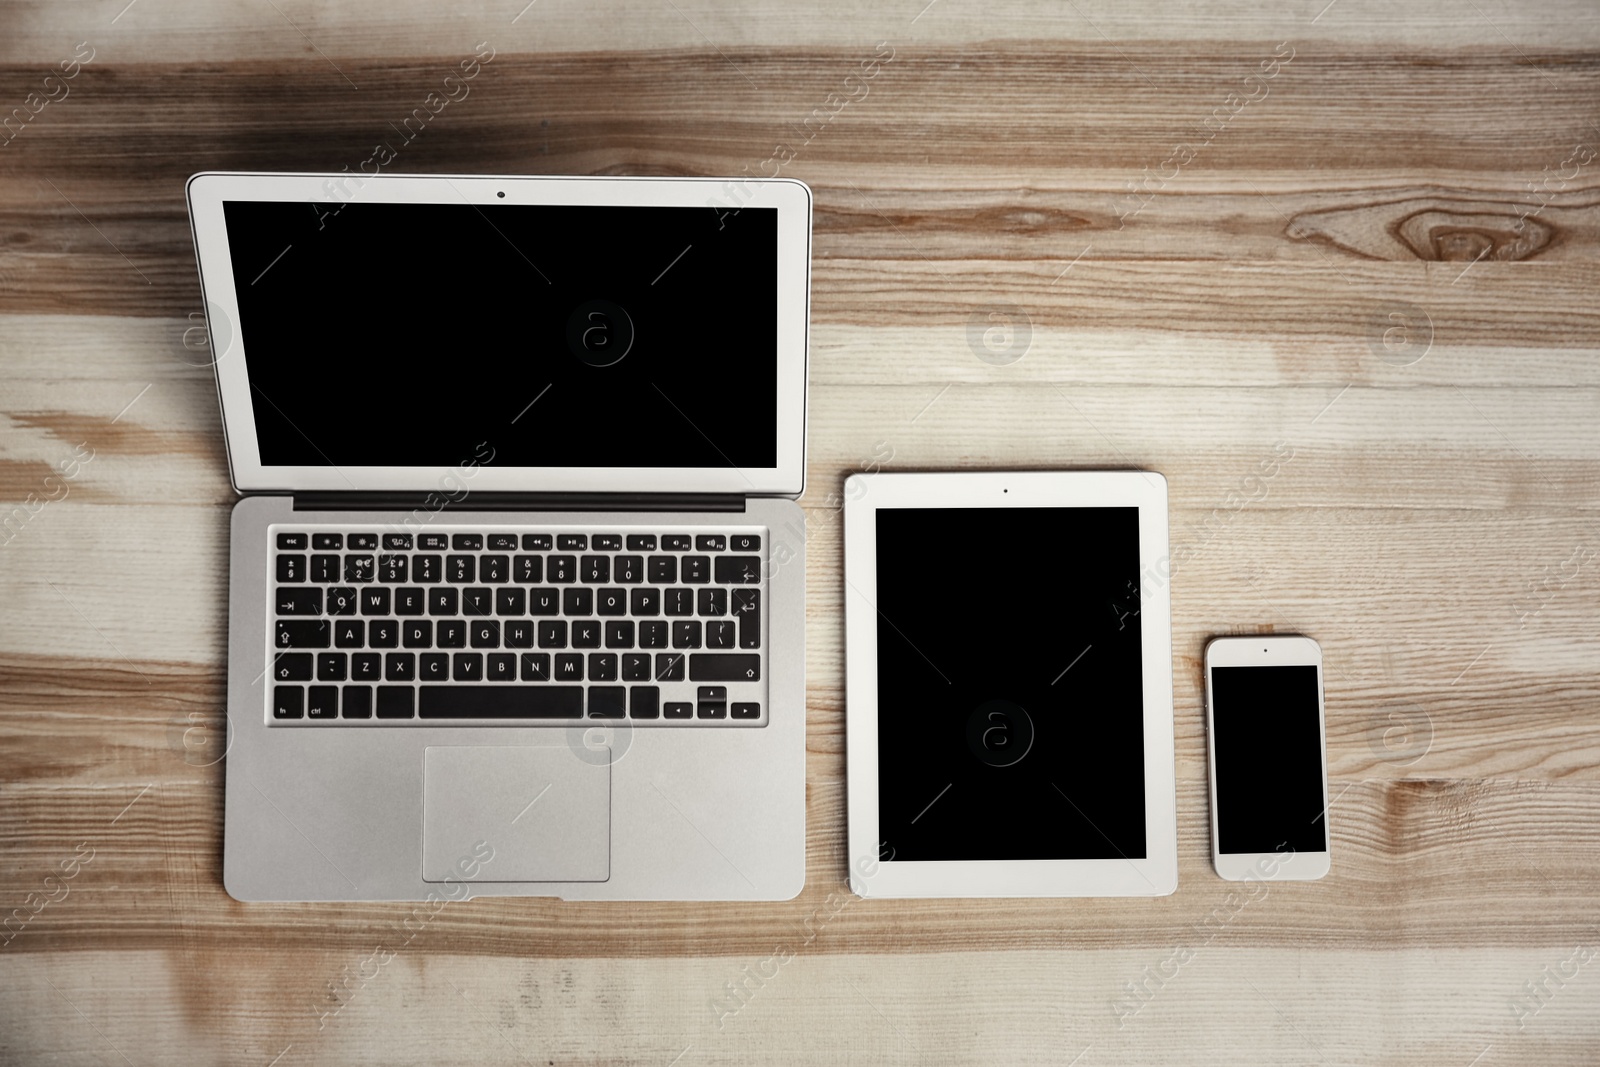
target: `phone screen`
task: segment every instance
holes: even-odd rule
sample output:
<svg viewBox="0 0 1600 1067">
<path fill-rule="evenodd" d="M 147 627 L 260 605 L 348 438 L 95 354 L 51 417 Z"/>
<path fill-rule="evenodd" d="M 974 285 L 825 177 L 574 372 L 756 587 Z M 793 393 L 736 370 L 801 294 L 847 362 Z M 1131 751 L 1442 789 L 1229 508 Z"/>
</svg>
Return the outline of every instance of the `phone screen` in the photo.
<svg viewBox="0 0 1600 1067">
<path fill-rule="evenodd" d="M 1212 736 L 1219 854 L 1319 853 L 1328 851 L 1323 776 L 1318 666 L 1309 664 L 1284 666 L 1215 666 L 1211 668 Z"/>
</svg>

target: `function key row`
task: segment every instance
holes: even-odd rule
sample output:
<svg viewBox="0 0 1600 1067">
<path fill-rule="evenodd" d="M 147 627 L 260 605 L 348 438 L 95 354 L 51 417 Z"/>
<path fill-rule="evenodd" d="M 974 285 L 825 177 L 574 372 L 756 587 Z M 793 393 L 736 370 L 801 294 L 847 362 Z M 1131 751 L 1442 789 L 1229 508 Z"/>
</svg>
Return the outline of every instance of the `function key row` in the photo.
<svg viewBox="0 0 1600 1067">
<path fill-rule="evenodd" d="M 275 571 L 279 583 L 368 583 L 403 584 L 408 582 L 467 584 L 472 582 L 534 584 L 539 582 L 601 584 L 613 581 L 633 585 L 642 583 L 667 584 L 673 583 L 743 585 L 759 583 L 761 576 L 761 558 L 754 555 L 581 555 L 427 554 L 311 554 L 281 552 L 276 556 Z"/>
<path fill-rule="evenodd" d="M 762 538 L 754 534 L 669 534 L 658 536 L 653 534 L 570 534 L 528 533 L 455 534 L 429 533 L 414 535 L 407 533 L 314 533 L 278 533 L 276 540 L 277 549 L 288 551 L 321 550 L 377 550 L 380 545 L 384 551 L 408 551 L 414 548 L 423 551 L 551 551 L 618 551 L 647 552 L 727 551 L 746 552 L 759 550 Z"/>
</svg>

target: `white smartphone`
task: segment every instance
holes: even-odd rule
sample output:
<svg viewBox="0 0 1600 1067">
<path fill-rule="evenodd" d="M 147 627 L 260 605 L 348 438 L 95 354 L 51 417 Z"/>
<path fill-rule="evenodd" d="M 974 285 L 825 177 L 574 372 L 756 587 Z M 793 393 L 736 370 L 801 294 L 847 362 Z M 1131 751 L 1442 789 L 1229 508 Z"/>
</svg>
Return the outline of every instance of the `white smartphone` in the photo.
<svg viewBox="0 0 1600 1067">
<path fill-rule="evenodd" d="M 1330 869 L 1325 736 L 1321 648 L 1316 641 L 1304 636 L 1216 637 L 1206 648 L 1206 712 L 1213 860 L 1218 875 L 1229 880 L 1309 880 L 1323 877 Z"/>
</svg>

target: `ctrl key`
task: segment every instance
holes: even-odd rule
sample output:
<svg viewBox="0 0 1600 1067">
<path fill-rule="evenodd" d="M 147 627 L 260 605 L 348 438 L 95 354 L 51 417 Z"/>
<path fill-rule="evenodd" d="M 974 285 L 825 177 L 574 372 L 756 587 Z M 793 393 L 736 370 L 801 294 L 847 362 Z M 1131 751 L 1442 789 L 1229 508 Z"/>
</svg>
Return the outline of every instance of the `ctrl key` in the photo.
<svg viewBox="0 0 1600 1067">
<path fill-rule="evenodd" d="M 296 685 L 275 685 L 273 689 L 273 714 L 275 720 L 294 719 L 304 718 L 305 687 Z"/>
</svg>

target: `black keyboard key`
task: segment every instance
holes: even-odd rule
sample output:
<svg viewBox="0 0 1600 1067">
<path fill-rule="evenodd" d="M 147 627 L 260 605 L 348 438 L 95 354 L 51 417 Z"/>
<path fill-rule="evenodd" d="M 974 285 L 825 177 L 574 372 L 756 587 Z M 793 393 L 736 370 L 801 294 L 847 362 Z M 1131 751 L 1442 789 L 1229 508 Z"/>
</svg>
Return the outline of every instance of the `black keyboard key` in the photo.
<svg viewBox="0 0 1600 1067">
<path fill-rule="evenodd" d="M 480 680 L 482 676 L 482 653 L 454 653 L 452 660 L 453 672 L 452 676 L 455 681 L 459 682 Z"/>
<path fill-rule="evenodd" d="M 691 681 L 760 681 L 761 659 L 759 655 L 739 653 L 697 653 L 689 656 L 689 672 Z"/>
<path fill-rule="evenodd" d="M 381 674 L 381 656 L 377 653 L 351 653 L 351 664 L 350 677 L 352 681 L 369 682 L 379 681 Z"/>
<path fill-rule="evenodd" d="M 543 567 L 543 557 L 534 555 L 518 555 L 513 558 L 513 571 L 514 581 L 521 584 L 530 584 L 542 581 Z"/>
<path fill-rule="evenodd" d="M 419 691 L 420 718 L 476 718 L 495 719 L 518 718 L 540 719 L 553 718 L 582 718 L 584 709 L 584 691 L 582 686 L 492 686 L 478 687 L 422 686 Z"/>
<path fill-rule="evenodd" d="M 278 533 L 276 540 L 277 548 L 281 550 L 305 550 L 308 546 L 308 539 L 305 533 Z"/>
<path fill-rule="evenodd" d="M 341 557 L 336 554 L 316 554 L 310 557 L 310 572 L 312 581 L 320 583 L 332 583 L 340 580 L 341 570 Z"/>
<path fill-rule="evenodd" d="M 412 580 L 419 583 L 431 584 L 440 582 L 442 578 L 442 557 L 435 554 L 420 554 L 412 556 Z"/>
<path fill-rule="evenodd" d="M 501 533 L 488 535 L 487 544 L 488 549 L 492 551 L 515 551 L 518 547 L 518 537 L 514 534 Z"/>
<path fill-rule="evenodd" d="M 731 534 L 729 538 L 729 549 L 736 552 L 754 552 L 759 550 L 761 546 L 761 536 L 752 534 Z"/>
<path fill-rule="evenodd" d="M 303 719 L 304 711 L 305 688 L 301 686 L 289 685 L 274 685 L 273 690 L 274 719 Z"/>
<path fill-rule="evenodd" d="M 610 621 L 605 624 L 605 643 L 607 648 L 618 648 L 625 649 L 634 647 L 635 624 L 631 621 Z"/>
<path fill-rule="evenodd" d="M 729 621 L 710 621 L 705 624 L 705 646 L 709 649 L 732 649 L 736 647 L 735 623 Z"/>
<path fill-rule="evenodd" d="M 447 580 L 452 583 L 461 584 L 475 581 L 476 563 L 476 557 L 468 555 L 448 555 L 446 559 L 445 571 Z"/>
<path fill-rule="evenodd" d="M 603 588 L 596 591 L 596 612 L 602 616 L 620 616 L 627 613 L 627 599 L 625 590 L 618 588 Z"/>
<path fill-rule="evenodd" d="M 316 671 L 318 680 L 326 682 L 337 682 L 346 680 L 348 665 L 346 653 L 338 652 L 316 654 Z"/>
<path fill-rule="evenodd" d="M 669 616 L 691 616 L 694 612 L 694 598 L 692 590 L 681 588 L 665 590 L 665 613 Z"/>
<path fill-rule="evenodd" d="M 726 686 L 697 686 L 697 699 L 703 701 L 726 701 L 728 695 Z"/>
<path fill-rule="evenodd" d="M 677 557 L 657 555 L 649 557 L 647 564 L 647 570 L 648 580 L 653 584 L 663 585 L 677 582 Z"/>
<path fill-rule="evenodd" d="M 610 581 L 610 556 L 584 555 L 580 561 L 580 575 L 583 582 L 590 584 L 604 583 Z"/>
<path fill-rule="evenodd" d="M 715 701 L 699 700 L 697 704 L 697 714 L 699 719 L 725 719 L 727 714 L 727 705 L 725 701 Z"/>
<path fill-rule="evenodd" d="M 740 556 L 729 555 L 716 557 L 714 572 L 715 581 L 720 584 L 748 585 L 760 583 L 761 575 L 761 561 L 759 556 Z"/>
<path fill-rule="evenodd" d="M 312 549 L 317 550 L 342 550 L 344 546 L 344 540 L 342 535 L 337 533 L 318 533 L 312 535 Z"/>
<path fill-rule="evenodd" d="M 689 551 L 692 547 L 692 538 L 685 534 L 669 534 L 662 537 L 662 549 L 666 551 Z"/>
<path fill-rule="evenodd" d="M 515 615 L 519 616 L 525 614 L 526 602 L 525 590 L 517 588 L 503 588 L 495 591 L 495 614 L 500 615 Z"/>
<path fill-rule="evenodd" d="M 391 599 L 390 590 L 378 587 L 363 589 L 361 595 L 361 613 L 366 616 L 377 615 L 387 615 L 391 613 L 390 608 Z"/>
<path fill-rule="evenodd" d="M 651 680 L 651 656 L 647 653 L 624 653 L 621 658 L 621 664 L 622 680 L 631 682 Z"/>
<path fill-rule="evenodd" d="M 669 702 L 664 705 L 663 718 L 668 719 L 688 719 L 693 718 L 693 704 L 685 702 Z"/>
<path fill-rule="evenodd" d="M 588 658 L 589 680 L 594 681 L 613 681 L 617 680 L 618 663 L 616 654 L 610 653 L 591 653 Z"/>
<path fill-rule="evenodd" d="M 312 680 L 313 657 L 312 653 L 277 653 L 274 658 L 271 674 L 276 682 L 308 681 Z"/>
<path fill-rule="evenodd" d="M 436 646 L 442 648 L 464 648 L 466 644 L 466 621 L 458 619 L 441 619 L 436 624 Z"/>
<path fill-rule="evenodd" d="M 490 590 L 484 587 L 470 587 L 462 590 L 461 601 L 461 614 L 465 616 L 478 617 L 490 616 L 493 612 L 493 598 Z"/>
<path fill-rule="evenodd" d="M 629 534 L 626 539 L 627 550 L 631 552 L 652 552 L 656 550 L 657 542 L 655 535 L 643 534 Z"/>
<path fill-rule="evenodd" d="M 480 551 L 483 547 L 483 536 L 479 534 L 465 534 L 459 533 L 453 535 L 451 540 L 452 548 L 458 552 L 469 551 Z"/>
<path fill-rule="evenodd" d="M 506 583 L 510 577 L 510 560 L 508 556 L 502 555 L 486 555 L 480 558 L 480 573 L 479 580 L 486 583 Z"/>
<path fill-rule="evenodd" d="M 368 643 L 371 648 L 394 648 L 398 646 L 399 632 L 399 624 L 397 620 L 389 619 L 378 620 L 374 619 L 368 625 Z"/>
<path fill-rule="evenodd" d="M 330 643 L 330 623 L 325 620 L 288 620 L 278 619 L 275 624 L 274 646 L 278 648 L 328 648 Z"/>
<path fill-rule="evenodd" d="M 557 590 L 547 587 L 529 590 L 529 614 L 537 616 L 551 616 L 559 613 L 559 599 Z"/>
<path fill-rule="evenodd" d="M 629 714 L 632 719 L 655 719 L 659 717 L 659 688 L 654 686 L 642 685 L 629 687 Z"/>
<path fill-rule="evenodd" d="M 635 616 L 654 616 L 660 614 L 660 590 L 653 588 L 638 588 L 630 591 L 630 613 Z"/>
<path fill-rule="evenodd" d="M 578 588 L 563 590 L 563 614 L 567 616 L 586 616 L 593 613 L 593 590 Z"/>
<path fill-rule="evenodd" d="M 592 539 L 592 548 L 597 551 L 620 551 L 623 546 L 622 536 L 618 534 L 595 534 Z"/>
<path fill-rule="evenodd" d="M 278 554 L 276 565 L 276 574 L 278 582 L 302 582 L 306 580 L 307 566 L 307 557 L 302 554 Z"/>
<path fill-rule="evenodd" d="M 577 558 L 569 555 L 555 555 L 548 558 L 547 567 L 547 580 L 552 583 L 569 584 L 576 580 L 577 572 Z"/>
<path fill-rule="evenodd" d="M 697 620 L 673 622 L 673 647 L 680 649 L 688 648 L 692 649 L 701 647 L 701 623 Z"/>
<path fill-rule="evenodd" d="M 549 551 L 553 546 L 552 535 L 545 533 L 541 534 L 527 533 L 522 535 L 521 546 L 524 551 Z"/>
<path fill-rule="evenodd" d="M 360 648 L 365 646 L 365 623 L 360 620 L 350 620 L 346 619 L 334 624 L 334 643 L 337 648 Z"/>
<path fill-rule="evenodd" d="M 706 588 L 698 591 L 697 599 L 698 605 L 698 613 L 702 616 L 724 616 L 727 612 L 727 590 L 716 588 Z"/>
<path fill-rule="evenodd" d="M 335 616 L 346 616 L 355 614 L 358 609 L 359 601 L 357 591 L 351 587 L 335 587 L 328 590 L 326 601 L 327 614 Z"/>
<path fill-rule="evenodd" d="M 540 648 L 567 648 L 567 623 L 563 619 L 554 621 L 542 621 L 538 623 L 538 643 Z"/>
<path fill-rule="evenodd" d="M 666 621 L 643 621 L 638 624 L 638 643 L 640 648 L 653 649 L 667 648 L 669 630 Z"/>
<path fill-rule="evenodd" d="M 710 581 L 711 574 L 709 557 L 700 555 L 682 557 L 682 582 L 690 584 L 703 584 Z"/>
<path fill-rule="evenodd" d="M 588 691 L 588 709 L 590 718 L 623 718 L 625 714 L 625 688 L 620 686 L 591 686 Z"/>
<path fill-rule="evenodd" d="M 382 536 L 382 549 L 389 551 L 410 551 L 413 546 L 413 538 L 411 534 L 405 533 L 387 533 Z"/>
<path fill-rule="evenodd" d="M 730 708 L 730 718 L 734 720 L 759 720 L 761 716 L 760 703 L 746 702 L 734 702 Z"/>
<path fill-rule="evenodd" d="M 471 644 L 472 648 L 500 648 L 500 634 L 498 621 L 488 620 L 475 620 L 469 626 Z"/>
<path fill-rule="evenodd" d="M 643 557 L 635 555 L 622 555 L 615 558 L 614 569 L 615 581 L 624 584 L 637 584 L 643 581 L 644 573 L 644 566 Z"/>
<path fill-rule="evenodd" d="M 306 718 L 311 719 L 338 719 L 338 686 L 309 686 L 306 707 Z"/>
<path fill-rule="evenodd" d="M 557 681 L 583 681 L 583 666 L 584 658 L 582 654 L 570 653 L 555 655 L 555 677 Z"/>
<path fill-rule="evenodd" d="M 495 653 L 487 656 L 485 671 L 485 680 L 493 682 L 507 682 L 516 680 L 516 655 L 509 653 Z"/>
<path fill-rule="evenodd" d="M 724 535 L 716 534 L 705 534 L 696 536 L 695 545 L 697 551 L 706 552 L 719 552 L 724 550 L 726 546 L 726 539 Z"/>
<path fill-rule="evenodd" d="M 365 685 L 349 685 L 342 687 L 342 716 L 348 719 L 367 719 L 372 717 L 372 687 Z"/>
<path fill-rule="evenodd" d="M 659 682 L 674 681 L 683 681 L 685 677 L 685 656 L 680 653 L 658 653 L 655 658 L 655 680 Z"/>
<path fill-rule="evenodd" d="M 506 620 L 503 625 L 503 640 L 506 648 L 533 648 L 534 624 L 531 620 L 522 620 Z"/>
<path fill-rule="evenodd" d="M 417 549 L 434 552 L 441 552 L 449 549 L 449 543 L 447 535 L 440 533 L 425 533 L 418 536 L 417 543 Z"/>
<path fill-rule="evenodd" d="M 431 648 L 433 641 L 433 623 L 428 620 L 408 620 L 402 624 L 402 645 L 407 648 Z"/>
<path fill-rule="evenodd" d="M 441 587 L 428 590 L 428 606 L 429 614 L 437 616 L 453 616 L 459 614 L 459 593 L 455 588 Z"/>
<path fill-rule="evenodd" d="M 563 534 L 556 537 L 556 546 L 562 551 L 582 551 L 587 549 L 588 545 L 587 536 L 582 534 Z"/>
<path fill-rule="evenodd" d="M 322 611 L 322 589 L 310 587 L 284 588 L 276 590 L 274 596 L 278 615 L 320 615 Z"/>
<path fill-rule="evenodd" d="M 385 655 L 385 680 L 392 682 L 407 682 L 415 680 L 416 664 L 415 660 L 416 654 L 409 652 L 393 652 Z"/>
<path fill-rule="evenodd" d="M 378 546 L 378 535 L 369 533 L 361 533 L 359 534 L 350 534 L 348 538 L 348 548 L 352 550 L 376 550 Z"/>
<path fill-rule="evenodd" d="M 409 719 L 414 717 L 414 706 L 415 690 L 409 686 L 380 686 L 377 690 L 377 702 L 376 711 L 378 719 Z"/>
<path fill-rule="evenodd" d="M 344 581 L 352 583 L 364 583 L 371 582 L 375 576 L 375 557 L 371 555 L 345 555 L 344 560 Z"/>
<path fill-rule="evenodd" d="M 572 648 L 599 648 L 601 643 L 601 623 L 597 620 L 576 620 L 571 623 Z"/>
<path fill-rule="evenodd" d="M 732 607 L 739 624 L 739 647 L 743 649 L 757 649 L 761 647 L 760 591 L 752 588 L 734 588 L 732 592 Z"/>
<path fill-rule="evenodd" d="M 425 609 L 425 595 L 423 590 L 417 587 L 404 587 L 394 591 L 394 613 L 403 616 L 419 616 L 423 614 Z"/>
<path fill-rule="evenodd" d="M 545 653 L 524 653 L 520 655 L 521 681 L 529 681 L 546 682 L 550 680 L 550 655 Z"/>
<path fill-rule="evenodd" d="M 426 682 L 443 682 L 449 680 L 449 653 L 424 653 L 419 656 L 419 680 Z"/>
<path fill-rule="evenodd" d="M 378 557 L 378 581 L 388 584 L 402 584 L 408 580 L 408 556 L 399 554 L 386 554 Z"/>
</svg>

